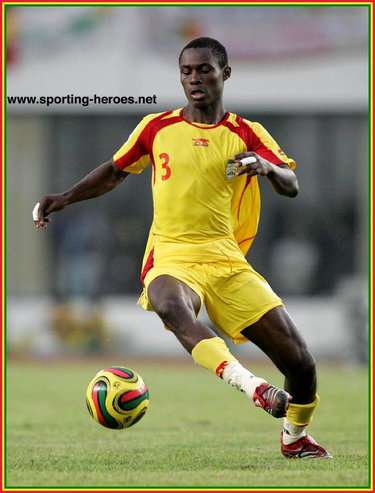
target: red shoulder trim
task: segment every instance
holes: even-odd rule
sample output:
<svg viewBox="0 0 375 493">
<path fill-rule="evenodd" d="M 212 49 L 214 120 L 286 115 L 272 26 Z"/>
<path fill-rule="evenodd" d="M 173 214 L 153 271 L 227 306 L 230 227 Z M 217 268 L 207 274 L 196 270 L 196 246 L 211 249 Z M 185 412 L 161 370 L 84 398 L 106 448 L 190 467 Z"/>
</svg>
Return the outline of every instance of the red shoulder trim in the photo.
<svg viewBox="0 0 375 493">
<path fill-rule="evenodd" d="M 180 117 L 175 117 L 164 121 L 164 125 L 159 125 L 159 122 L 163 121 L 163 118 L 171 114 L 173 111 L 166 111 L 152 119 L 143 129 L 134 145 L 130 148 L 128 152 L 122 156 L 116 161 L 116 165 L 120 168 L 124 170 L 129 166 L 140 159 L 143 156 L 149 154 L 152 161 L 152 144 L 156 134 L 159 129 L 166 125 L 174 123 Z M 171 123 L 170 120 L 174 120 Z"/>
<path fill-rule="evenodd" d="M 266 147 L 255 132 L 253 131 L 249 125 L 244 122 L 243 118 L 237 115 L 236 118 L 236 122 L 238 126 L 233 125 L 230 121 L 223 122 L 225 126 L 234 133 L 235 133 L 242 139 L 246 146 L 247 151 L 252 151 L 256 152 L 264 158 L 268 160 L 274 164 L 280 164 L 284 163 L 272 150 Z"/>
<path fill-rule="evenodd" d="M 147 150 L 153 163 L 152 149 L 154 140 L 158 132 L 162 129 L 170 125 L 172 125 L 182 120 L 181 119 L 180 116 L 175 116 L 165 119 L 165 117 L 173 113 L 171 110 L 160 115 L 148 123 L 140 136 L 143 145 Z"/>
<path fill-rule="evenodd" d="M 242 139 L 245 144 L 248 151 L 252 150 L 252 135 L 253 133 L 250 127 L 246 124 L 244 122 L 242 118 L 236 115 L 236 122 L 239 126 L 236 126 L 231 122 L 227 120 L 222 124 L 227 127 L 230 131 L 238 135 Z"/>
</svg>

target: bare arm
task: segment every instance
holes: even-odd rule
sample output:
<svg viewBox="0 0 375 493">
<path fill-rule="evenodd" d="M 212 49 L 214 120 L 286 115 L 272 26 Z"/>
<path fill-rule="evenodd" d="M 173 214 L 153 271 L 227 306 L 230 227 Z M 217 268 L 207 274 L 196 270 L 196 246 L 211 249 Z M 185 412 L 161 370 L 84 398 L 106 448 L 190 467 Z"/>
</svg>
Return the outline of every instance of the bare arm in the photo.
<svg viewBox="0 0 375 493">
<path fill-rule="evenodd" d="M 113 189 L 123 181 L 128 174 L 117 167 L 112 159 L 111 159 L 90 172 L 87 176 L 73 186 L 68 190 L 59 194 L 44 195 L 39 199 L 38 219 L 34 221 L 37 228 L 47 228 L 46 223 L 50 222 L 50 219 L 46 217 L 51 213 L 61 210 L 72 203 L 97 197 L 106 193 Z"/>
<path fill-rule="evenodd" d="M 263 158 L 254 152 L 244 152 L 234 156 L 233 160 L 236 161 L 236 165 L 238 168 L 237 175 L 241 175 L 246 173 L 250 176 L 260 175 L 268 178 L 275 191 L 279 194 L 291 197 L 295 197 L 298 193 L 299 190 L 298 183 L 295 173 L 285 164 L 276 165 Z M 238 162 L 246 157 L 252 157 L 256 158 L 256 162 L 247 165 L 243 167 Z"/>
</svg>

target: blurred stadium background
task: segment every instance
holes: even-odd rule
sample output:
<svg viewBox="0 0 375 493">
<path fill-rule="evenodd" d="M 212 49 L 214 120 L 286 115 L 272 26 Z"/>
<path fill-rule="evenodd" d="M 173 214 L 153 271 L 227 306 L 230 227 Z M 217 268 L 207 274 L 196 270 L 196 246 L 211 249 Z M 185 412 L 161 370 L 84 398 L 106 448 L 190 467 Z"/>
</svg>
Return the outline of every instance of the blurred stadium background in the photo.
<svg viewBox="0 0 375 493">
<path fill-rule="evenodd" d="M 275 195 L 266 180 L 261 180 L 262 206 L 260 231 L 247 258 L 283 298 L 316 357 L 348 363 L 367 363 L 368 221 L 368 7 L 360 6 L 128 7 L 79 7 L 7 7 L 7 96 L 156 96 L 156 104 L 141 105 L 19 104 L 7 104 L 7 252 L 7 354 L 28 354 L 39 357 L 97 354 L 188 357 L 171 334 L 165 331 L 155 315 L 144 311 L 135 303 L 141 290 L 139 271 L 152 214 L 149 169 L 140 176 L 129 177 L 126 183 L 104 197 L 74 205 L 55 216 L 47 231 L 36 231 L 30 214 L 41 194 L 63 191 L 98 165 L 111 157 L 144 115 L 183 106 L 186 102 L 180 86 L 177 59 L 181 49 L 190 39 L 203 35 L 218 38 L 227 48 L 233 73 L 225 88 L 226 109 L 262 123 L 296 162 L 301 194 L 293 201 Z M 244 345 L 233 349 L 236 355 L 257 355 L 257 350 Z"/>
</svg>

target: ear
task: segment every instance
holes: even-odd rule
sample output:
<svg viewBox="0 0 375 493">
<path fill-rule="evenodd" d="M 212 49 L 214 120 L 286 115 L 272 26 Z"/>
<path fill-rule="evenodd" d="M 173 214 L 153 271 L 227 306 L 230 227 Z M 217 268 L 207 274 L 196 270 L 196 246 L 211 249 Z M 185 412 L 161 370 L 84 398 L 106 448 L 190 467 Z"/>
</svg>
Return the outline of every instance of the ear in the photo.
<svg viewBox="0 0 375 493">
<path fill-rule="evenodd" d="M 229 67 L 228 65 L 224 67 L 223 72 L 223 79 L 224 81 L 228 79 L 231 75 L 231 67 Z"/>
</svg>

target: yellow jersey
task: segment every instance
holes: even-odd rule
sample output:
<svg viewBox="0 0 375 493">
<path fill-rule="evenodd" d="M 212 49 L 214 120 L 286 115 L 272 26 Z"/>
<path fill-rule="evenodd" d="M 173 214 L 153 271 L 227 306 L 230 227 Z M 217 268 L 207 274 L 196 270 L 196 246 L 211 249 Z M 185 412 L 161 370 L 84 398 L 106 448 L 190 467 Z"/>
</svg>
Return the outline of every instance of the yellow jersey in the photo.
<svg viewBox="0 0 375 493">
<path fill-rule="evenodd" d="M 184 119 L 181 109 L 146 116 L 133 131 L 126 142 L 113 157 L 114 161 L 119 168 L 130 173 L 140 173 L 151 163 L 153 168 L 152 185 L 154 216 L 143 264 L 143 278 L 153 261 L 153 247 L 157 241 L 181 246 L 181 252 L 188 251 L 195 251 L 202 256 L 202 246 L 206 244 L 209 255 L 211 242 L 234 239 L 244 256 L 256 235 L 260 211 L 260 198 L 257 177 L 238 176 L 233 179 L 227 179 L 226 169 L 228 161 L 233 155 L 246 151 L 253 151 L 274 164 L 285 163 L 294 170 L 295 162 L 287 157 L 267 131 L 258 123 L 246 120 L 228 111 L 220 123 L 214 125 L 190 122 Z M 184 250 L 184 246 L 189 246 L 188 250 Z"/>
</svg>

